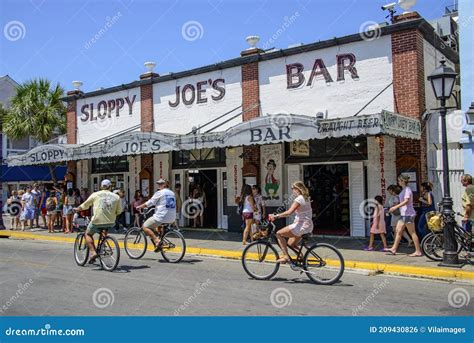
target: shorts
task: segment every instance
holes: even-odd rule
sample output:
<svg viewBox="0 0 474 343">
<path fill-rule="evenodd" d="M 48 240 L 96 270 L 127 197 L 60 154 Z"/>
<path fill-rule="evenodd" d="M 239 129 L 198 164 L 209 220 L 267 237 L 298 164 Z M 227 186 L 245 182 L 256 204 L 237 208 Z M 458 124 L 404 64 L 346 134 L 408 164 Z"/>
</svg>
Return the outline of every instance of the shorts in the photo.
<svg viewBox="0 0 474 343">
<path fill-rule="evenodd" d="M 58 213 L 54 210 L 52 211 L 46 211 L 46 215 L 49 216 L 55 215 Z"/>
<path fill-rule="evenodd" d="M 45 207 L 44 207 L 42 208 L 41 209 L 41 213 L 43 216 L 47 215 L 47 211 Z"/>
<path fill-rule="evenodd" d="M 415 216 L 400 216 L 400 219 L 399 220 L 403 222 L 405 224 L 410 224 L 415 222 Z"/>
<path fill-rule="evenodd" d="M 20 219 L 23 220 L 33 220 L 35 217 L 35 209 L 33 208 L 25 208 L 22 212 L 20 216 Z"/>
<path fill-rule="evenodd" d="M 147 228 L 154 229 L 158 228 L 160 225 L 164 224 L 164 223 L 157 220 L 153 217 L 150 217 L 143 223 L 143 227 Z"/>
<path fill-rule="evenodd" d="M 73 207 L 74 206 L 64 206 L 63 209 L 63 214 L 66 215 L 70 215 L 74 214 Z"/>
<path fill-rule="evenodd" d="M 86 230 L 86 233 L 90 235 L 93 235 L 100 232 L 105 229 L 107 230 L 111 228 L 115 225 L 114 223 L 108 224 L 100 224 L 96 225 L 96 224 L 89 223 Z"/>
<path fill-rule="evenodd" d="M 242 215 L 245 220 L 249 219 L 253 219 L 253 212 L 243 212 Z"/>
<path fill-rule="evenodd" d="M 304 223 L 292 223 L 294 224 L 290 224 L 291 232 L 296 236 L 300 237 L 305 234 L 309 234 L 312 233 L 313 229 L 313 227 L 312 223 L 309 225 L 304 225 Z"/>
</svg>

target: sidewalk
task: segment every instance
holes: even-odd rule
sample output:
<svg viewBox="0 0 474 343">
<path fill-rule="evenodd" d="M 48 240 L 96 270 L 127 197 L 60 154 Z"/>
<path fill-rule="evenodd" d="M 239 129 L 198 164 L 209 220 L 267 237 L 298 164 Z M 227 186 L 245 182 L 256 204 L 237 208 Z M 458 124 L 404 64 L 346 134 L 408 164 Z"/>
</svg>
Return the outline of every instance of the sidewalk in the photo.
<svg viewBox="0 0 474 343">
<path fill-rule="evenodd" d="M 446 268 L 438 267 L 438 262 L 432 261 L 425 257 L 412 258 L 407 255 L 413 252 L 413 248 L 407 248 L 402 244 L 396 256 L 387 255 L 383 252 L 378 251 L 368 252 L 362 250 L 367 244 L 367 239 L 327 237 L 316 236 L 312 239 L 316 242 L 325 242 L 335 245 L 341 252 L 344 257 L 346 269 L 362 270 L 372 274 L 378 274 L 383 273 L 387 274 L 445 280 L 474 281 L 474 265 L 465 265 L 461 268 Z M 241 242 L 241 234 L 209 229 L 195 229 L 183 228 L 182 232 L 186 239 L 187 249 L 187 254 L 203 255 L 234 259 L 240 259 L 244 247 Z M 24 231 L 0 230 L 0 236 L 18 239 L 32 239 L 73 243 L 76 236 L 76 234 L 50 233 L 42 229 L 32 229 Z M 109 232 L 123 243 L 123 234 Z"/>
</svg>

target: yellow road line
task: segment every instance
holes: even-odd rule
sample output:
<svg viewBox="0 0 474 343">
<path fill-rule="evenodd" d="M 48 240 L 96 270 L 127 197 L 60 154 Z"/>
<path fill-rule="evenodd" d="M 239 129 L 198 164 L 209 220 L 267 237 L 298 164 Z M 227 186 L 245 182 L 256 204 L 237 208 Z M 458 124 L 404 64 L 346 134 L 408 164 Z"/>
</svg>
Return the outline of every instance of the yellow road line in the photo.
<svg viewBox="0 0 474 343">
<path fill-rule="evenodd" d="M 354 269 L 361 269 L 375 271 L 379 273 L 400 274 L 400 275 L 411 276 L 435 278 L 447 278 L 459 280 L 474 280 L 474 271 L 469 271 L 454 269 L 427 267 L 403 265 L 398 264 L 380 263 L 346 260 L 345 263 L 345 268 Z M 24 239 L 43 240 L 61 242 L 74 243 L 76 237 L 65 237 L 51 236 L 25 232 L 19 232 L 4 230 L 0 230 L 0 236 Z M 186 251 L 191 254 L 200 255 L 206 255 L 222 257 L 232 259 L 241 259 L 242 252 L 238 251 L 214 249 L 193 247 L 187 247 Z M 249 256 L 253 260 L 257 260 L 257 253 L 253 253 Z M 124 248 L 123 241 L 119 241 L 119 247 Z M 150 243 L 147 250 L 152 251 L 153 247 Z M 329 264 L 334 265 L 335 261 L 328 260 Z"/>
</svg>

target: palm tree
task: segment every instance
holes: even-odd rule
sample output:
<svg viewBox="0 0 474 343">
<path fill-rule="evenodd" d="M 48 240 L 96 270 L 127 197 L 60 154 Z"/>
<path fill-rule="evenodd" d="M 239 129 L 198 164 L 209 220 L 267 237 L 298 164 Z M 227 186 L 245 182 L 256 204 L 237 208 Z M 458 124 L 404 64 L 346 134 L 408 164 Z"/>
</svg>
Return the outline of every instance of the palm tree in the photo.
<svg viewBox="0 0 474 343">
<path fill-rule="evenodd" d="M 48 79 L 34 79 L 36 80 L 27 81 L 17 87 L 16 94 L 11 101 L 11 107 L 4 119 L 3 126 L 3 132 L 12 139 L 20 139 L 30 136 L 37 141 L 44 144 L 51 140 L 55 134 L 64 134 L 66 131 L 66 108 L 61 98 L 65 92 L 59 84 L 53 87 Z M 51 176 L 54 183 L 56 180 L 53 165 L 49 165 Z"/>
</svg>

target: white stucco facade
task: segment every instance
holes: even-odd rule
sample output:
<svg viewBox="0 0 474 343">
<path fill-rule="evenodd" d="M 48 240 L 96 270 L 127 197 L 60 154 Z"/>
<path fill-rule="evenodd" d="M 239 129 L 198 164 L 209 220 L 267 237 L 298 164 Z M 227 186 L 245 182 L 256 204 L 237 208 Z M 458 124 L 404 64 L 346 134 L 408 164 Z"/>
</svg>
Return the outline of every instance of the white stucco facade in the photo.
<svg viewBox="0 0 474 343">
<path fill-rule="evenodd" d="M 347 117 L 352 116 L 392 82 L 391 40 L 389 34 L 371 42 L 362 41 L 331 47 L 261 62 L 259 66 L 260 92 L 261 106 L 263 114 L 291 113 L 305 115 L 314 115 L 319 112 L 328 113 L 328 118 Z M 368 114 L 375 113 L 385 110 L 393 111 L 393 87 L 387 89 L 360 114 Z M 350 54 L 355 56 L 355 66 L 359 79 L 354 79 L 348 71 L 344 70 L 344 80 L 338 81 L 337 55 Z M 286 66 L 295 63 L 301 63 L 304 67 L 303 73 L 305 82 L 298 88 L 287 88 L 287 77 Z M 312 69 L 316 59 L 322 59 L 333 82 L 326 82 L 325 78 L 320 75 L 315 77 L 310 85 L 308 85 Z"/>
<path fill-rule="evenodd" d="M 138 87 L 116 92 L 77 100 L 77 144 L 87 144 L 104 138 L 135 126 L 139 125 L 141 121 L 140 92 L 140 88 Z"/>
<path fill-rule="evenodd" d="M 241 67 L 235 67 L 189 76 L 174 80 L 156 83 L 153 86 L 154 113 L 155 131 L 168 133 L 187 134 L 195 127 L 201 126 L 242 105 Z M 202 132 L 221 124 L 232 116 L 240 113 L 242 109 L 238 109 L 229 115 L 203 128 Z M 241 122 L 243 117 L 238 117 L 220 126 L 216 131 L 222 131 Z M 178 90 L 179 100 L 177 100 L 177 88 Z"/>
</svg>

